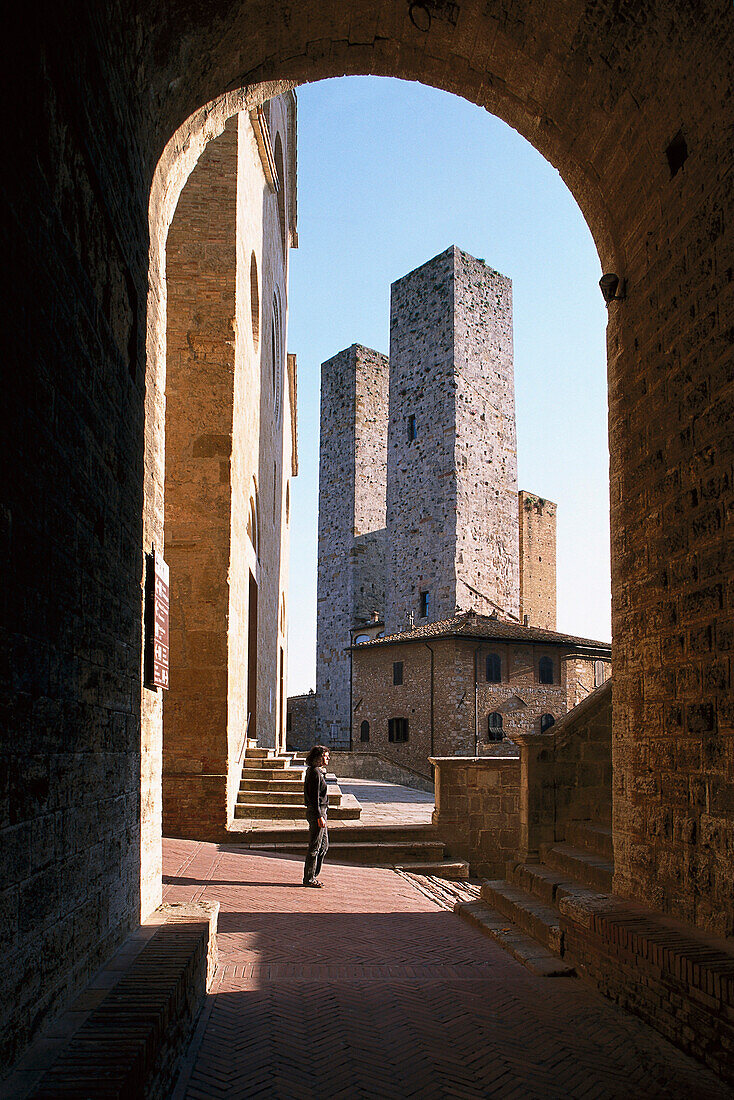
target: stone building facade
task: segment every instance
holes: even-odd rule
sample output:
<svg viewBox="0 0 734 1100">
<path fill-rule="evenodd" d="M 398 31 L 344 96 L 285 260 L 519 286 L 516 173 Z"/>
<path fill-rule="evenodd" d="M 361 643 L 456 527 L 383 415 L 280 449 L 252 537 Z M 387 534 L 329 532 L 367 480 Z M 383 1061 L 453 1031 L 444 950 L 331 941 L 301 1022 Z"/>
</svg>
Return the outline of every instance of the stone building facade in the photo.
<svg viewBox="0 0 734 1100">
<path fill-rule="evenodd" d="M 290 480 L 295 472 L 295 359 L 285 354 L 288 298 L 288 249 L 295 240 L 295 97 L 290 94 L 229 119 L 222 134 L 207 145 L 184 186 L 169 232 L 166 253 L 168 288 L 166 398 L 165 553 L 171 577 L 170 686 L 163 699 L 163 828 L 175 835 L 218 835 L 233 816 L 247 735 L 263 746 L 284 747 Z"/>
<path fill-rule="evenodd" d="M 448 619 L 357 644 L 352 649 L 353 747 L 366 747 L 401 765 L 431 776 L 429 757 L 468 756 L 496 753 L 499 743 L 512 741 L 514 734 L 544 732 L 611 675 L 611 645 L 484 616 L 469 611 Z"/>
<path fill-rule="evenodd" d="M 514 382 L 511 280 L 453 246 L 391 285 L 390 358 L 355 344 L 322 365 L 317 628 L 317 724 L 313 734 L 334 745 L 350 743 L 350 668 L 348 646 L 354 639 L 406 630 L 410 624 L 445 621 L 459 611 L 471 611 L 519 622 L 521 601 L 528 624 L 555 629 L 555 505 L 525 492 L 518 495 Z"/>
</svg>

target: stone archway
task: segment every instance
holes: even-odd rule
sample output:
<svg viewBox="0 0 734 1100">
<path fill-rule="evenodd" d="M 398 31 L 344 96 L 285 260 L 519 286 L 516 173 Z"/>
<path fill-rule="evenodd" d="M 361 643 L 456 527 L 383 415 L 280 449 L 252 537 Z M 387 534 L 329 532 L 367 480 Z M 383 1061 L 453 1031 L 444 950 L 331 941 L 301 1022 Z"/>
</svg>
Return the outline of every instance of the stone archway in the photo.
<svg viewBox="0 0 734 1100">
<path fill-rule="evenodd" d="M 701 475 L 713 451 L 725 444 L 724 426 L 709 425 L 705 458 L 698 449 L 684 405 L 704 390 L 715 405 L 712 383 L 726 388 L 722 342 L 714 353 L 710 335 L 721 322 L 714 305 L 718 277 L 702 258 L 700 234 L 683 212 L 693 195 L 702 195 L 701 214 L 716 252 L 725 229 L 719 208 L 725 177 L 704 162 L 716 139 L 700 93 L 695 108 L 687 91 L 696 81 L 684 46 L 693 32 L 703 42 L 705 27 L 685 25 L 678 15 L 630 8 L 625 17 L 606 7 L 594 12 L 564 4 L 562 36 L 532 12 L 495 15 L 489 5 L 429 3 L 422 5 L 353 5 L 342 11 L 300 11 L 297 19 L 275 14 L 262 31 L 262 48 L 229 50 L 228 43 L 243 40 L 247 6 L 228 12 L 228 34 L 202 46 L 209 68 L 201 92 L 244 85 L 190 117 L 176 137 L 186 147 L 238 102 L 255 103 L 293 83 L 344 73 L 374 73 L 418 79 L 464 96 L 509 122 L 558 168 L 581 208 L 596 243 L 604 272 L 618 274 L 624 298 L 610 302 L 608 331 L 615 666 L 615 806 L 616 888 L 723 931 L 723 924 L 695 896 L 694 881 L 704 875 L 722 904 L 728 890 L 719 852 L 694 838 L 713 791 L 725 780 L 729 757 L 716 732 L 717 708 L 726 718 L 725 673 L 705 673 L 708 658 L 717 667 L 715 651 L 690 650 L 702 630 L 713 638 L 725 600 L 717 573 L 723 512 L 702 502 Z M 697 588 L 689 538 L 703 527 L 710 583 Z M 683 738 L 687 760 L 697 759 L 694 788 L 682 793 L 677 761 Z M 686 672 L 677 678 L 668 670 L 666 653 L 686 648 Z M 696 377 L 705 346 L 710 363 L 705 381 Z M 168 147 L 159 167 L 161 174 L 176 151 Z"/>
<path fill-rule="evenodd" d="M 18 960 L 0 998 L 14 1007 L 10 1060 L 29 1034 L 157 902 L 160 878 L 160 704 L 141 690 L 141 591 L 143 552 L 161 535 L 163 478 L 159 227 L 175 208 L 178 172 L 236 109 L 295 84 L 348 73 L 387 75 L 423 81 L 481 104 L 519 130 L 559 170 L 585 215 L 605 270 L 626 279 L 626 297 L 610 305 L 608 334 L 615 681 L 615 888 L 715 930 L 731 933 L 734 747 L 731 681 L 732 557 L 726 531 L 732 517 L 731 222 L 732 140 L 726 116 L 731 98 L 734 17 L 728 0 L 686 8 L 669 0 L 561 0 L 551 5 L 528 0 L 379 0 L 180 3 L 174 15 L 149 2 L 70 6 L 29 10 L 10 73 L 22 107 L 7 118 L 15 171 L 7 184 L 6 251 L 15 275 L 5 301 L 13 321 L 14 367 L 7 379 L 5 546 L 9 575 L 8 617 L 15 672 L 6 679 L 8 805 L 2 850 L 16 853 L 5 883 L 19 901 L 13 943 Z M 23 972 L 39 956 L 48 960 L 44 989 L 22 987 Z"/>
</svg>

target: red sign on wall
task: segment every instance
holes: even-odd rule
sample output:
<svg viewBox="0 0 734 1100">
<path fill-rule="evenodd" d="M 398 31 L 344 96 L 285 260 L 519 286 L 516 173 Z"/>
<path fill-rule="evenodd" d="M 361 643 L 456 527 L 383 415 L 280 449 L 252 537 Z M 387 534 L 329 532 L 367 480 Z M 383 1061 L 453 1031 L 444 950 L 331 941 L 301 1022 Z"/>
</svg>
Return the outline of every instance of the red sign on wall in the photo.
<svg viewBox="0 0 734 1100">
<path fill-rule="evenodd" d="M 152 580 L 149 613 L 150 632 L 148 641 L 149 649 L 149 676 L 148 681 L 151 686 L 169 688 L 169 624 L 170 606 L 169 583 L 169 566 L 155 550 L 152 556 Z"/>
</svg>

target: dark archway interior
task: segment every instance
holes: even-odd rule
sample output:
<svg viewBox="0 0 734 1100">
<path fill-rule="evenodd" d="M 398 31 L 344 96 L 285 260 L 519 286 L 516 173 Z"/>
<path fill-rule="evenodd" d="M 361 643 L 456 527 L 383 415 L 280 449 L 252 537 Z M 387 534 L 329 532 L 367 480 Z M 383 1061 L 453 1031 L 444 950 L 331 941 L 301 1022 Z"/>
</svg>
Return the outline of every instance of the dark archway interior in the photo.
<svg viewBox="0 0 734 1100">
<path fill-rule="evenodd" d="M 5 257 L 13 276 L 5 299 L 11 348 L 5 371 L 4 616 L 6 645 L 1 845 L 11 965 L 3 977 L 3 1062 L 11 1063 L 36 1029 L 157 903 L 160 887 L 161 700 L 141 686 L 143 554 L 163 536 L 162 248 L 187 156 L 240 105 L 258 103 L 288 85 L 346 73 L 400 75 L 460 94 L 508 121 L 557 167 L 586 216 L 605 271 L 626 280 L 626 297 L 609 305 L 608 339 L 614 640 L 615 890 L 723 935 L 734 933 L 734 714 L 732 702 L 732 340 L 731 193 L 734 150 L 730 120 L 734 19 L 728 0 L 686 7 L 669 0 L 532 2 L 353 0 L 340 4 L 208 0 L 167 6 L 142 0 L 137 4 L 41 6 L 26 17 L 12 63 L 15 106 L 7 118 L 13 170 L 5 186 Z"/>
</svg>

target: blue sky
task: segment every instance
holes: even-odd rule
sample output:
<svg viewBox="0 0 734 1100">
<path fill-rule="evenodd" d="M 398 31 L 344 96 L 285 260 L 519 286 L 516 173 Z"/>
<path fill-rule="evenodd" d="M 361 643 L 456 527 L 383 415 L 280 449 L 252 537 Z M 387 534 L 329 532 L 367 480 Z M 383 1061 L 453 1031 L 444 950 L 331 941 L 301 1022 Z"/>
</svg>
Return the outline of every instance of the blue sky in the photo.
<svg viewBox="0 0 734 1100">
<path fill-rule="evenodd" d="M 453 244 L 478 257 L 513 280 L 516 402 L 519 486 L 558 503 L 558 630 L 593 638 L 610 639 L 609 536 L 605 308 L 597 283 L 602 271 L 591 236 L 574 199 L 554 168 L 514 131 L 489 113 L 459 98 L 418 84 L 382 78 L 341 78 L 298 88 L 298 249 L 291 252 L 288 349 L 298 357 L 299 474 L 292 485 L 289 656 L 289 694 L 315 687 L 315 643 L 320 363 L 355 341 L 388 353 L 390 283 Z"/>
</svg>

